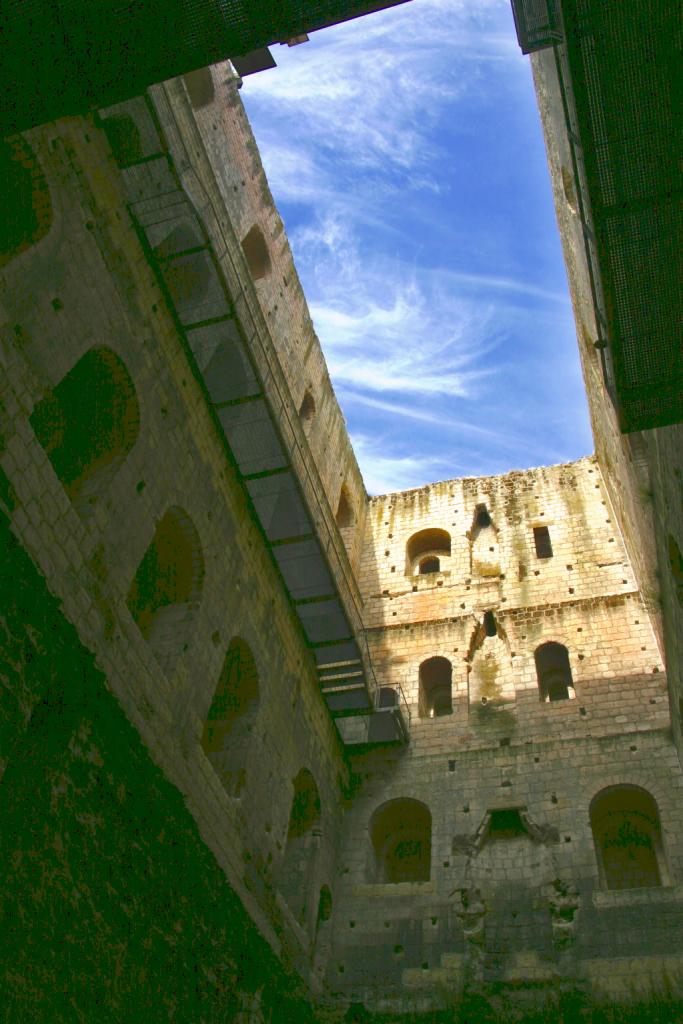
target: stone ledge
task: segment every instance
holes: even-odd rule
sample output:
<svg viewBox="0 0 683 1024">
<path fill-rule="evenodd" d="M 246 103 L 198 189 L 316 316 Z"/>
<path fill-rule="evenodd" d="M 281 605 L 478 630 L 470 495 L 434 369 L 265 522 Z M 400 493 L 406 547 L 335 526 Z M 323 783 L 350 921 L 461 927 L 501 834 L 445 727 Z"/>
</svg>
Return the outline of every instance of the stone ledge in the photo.
<svg viewBox="0 0 683 1024">
<path fill-rule="evenodd" d="M 647 887 L 632 889 L 596 891 L 590 895 L 595 908 L 630 905 L 649 905 L 653 903 L 659 903 L 683 901 L 683 885 L 671 886 Z"/>
<path fill-rule="evenodd" d="M 352 892 L 353 896 L 368 896 L 373 897 L 426 895 L 433 894 L 436 890 L 434 881 L 424 882 L 382 883 L 365 883 L 354 885 Z"/>
</svg>

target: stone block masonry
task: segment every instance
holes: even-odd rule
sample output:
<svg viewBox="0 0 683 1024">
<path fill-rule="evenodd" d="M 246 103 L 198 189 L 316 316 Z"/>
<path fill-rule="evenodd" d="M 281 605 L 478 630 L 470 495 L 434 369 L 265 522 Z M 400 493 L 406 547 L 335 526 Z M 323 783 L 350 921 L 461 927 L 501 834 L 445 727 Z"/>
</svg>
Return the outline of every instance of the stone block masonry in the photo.
<svg viewBox="0 0 683 1024">
<path fill-rule="evenodd" d="M 92 118 L 73 118 L 32 130 L 5 147 L 3 179 L 17 206 L 2 255 L 0 458 L 3 653 L 9 670 L 0 701 L 3 900 L 11 930 L 2 968 L 9 1020 L 233 1020 L 243 1024 L 342 1020 L 363 1013 L 428 1013 L 490 993 L 590 992 L 596 999 L 650 999 L 681 972 L 683 953 L 681 774 L 671 733 L 667 682 L 640 524 L 630 526 L 631 491 L 621 494 L 600 433 L 597 458 L 494 477 L 461 479 L 368 499 L 230 65 L 223 64 L 168 83 Z M 381 710 L 405 712 L 409 743 L 388 747 L 359 715 L 337 720 L 370 740 L 354 752 L 344 748 L 321 692 L 316 664 L 292 590 L 308 587 L 312 622 L 329 579 L 349 617 Z M 282 528 L 281 543 L 317 544 L 325 556 L 322 576 L 278 572 L 264 521 Z M 671 437 L 658 438 L 659 474 L 676 457 Z M 668 498 L 661 520 L 675 525 L 676 504 Z"/>
<path fill-rule="evenodd" d="M 463 992 L 489 986 L 588 984 L 596 997 L 609 991 L 625 960 L 634 985 L 648 991 L 655 959 L 662 978 L 674 960 L 679 974 L 683 953 L 678 937 L 683 909 L 678 882 L 683 864 L 680 804 L 681 780 L 670 732 L 666 676 L 649 612 L 639 592 L 595 457 L 573 463 L 485 478 L 453 480 L 370 499 L 361 579 L 371 660 L 381 687 L 400 691 L 410 711 L 410 748 L 388 756 L 370 750 L 353 758 L 354 798 L 346 814 L 329 983 L 350 988 L 354 998 L 404 1011 L 423 1007 L 430 988 Z M 646 817 L 644 792 L 658 809 L 657 837 L 642 834 L 629 851 L 627 832 Z M 652 850 L 649 875 L 627 874 L 638 861 L 637 842 Z M 647 895 L 664 900 L 665 917 L 646 911 Z M 611 843 L 621 843 L 626 855 L 618 868 Z M 616 803 L 602 817 L 604 800 Z"/>
</svg>

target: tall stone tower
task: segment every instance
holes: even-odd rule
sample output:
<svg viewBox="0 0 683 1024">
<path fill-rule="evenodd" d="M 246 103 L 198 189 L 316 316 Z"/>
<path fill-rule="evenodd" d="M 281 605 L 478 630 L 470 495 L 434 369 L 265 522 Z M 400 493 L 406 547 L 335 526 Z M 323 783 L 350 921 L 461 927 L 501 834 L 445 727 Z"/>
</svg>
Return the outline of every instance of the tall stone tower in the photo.
<svg viewBox="0 0 683 1024">
<path fill-rule="evenodd" d="M 351 759 L 355 796 L 347 812 L 329 973 L 331 984 L 350 986 L 354 998 L 400 1010 L 434 1007 L 434 993 L 491 985 L 512 991 L 525 984 L 551 988 L 561 978 L 592 985 L 606 997 L 620 997 L 632 986 L 647 988 L 650 976 L 681 956 L 659 945 L 659 921 L 642 915 L 644 893 L 679 916 L 678 896 L 666 888 L 683 866 L 679 826 L 681 779 L 670 734 L 665 674 L 648 613 L 638 591 L 595 458 L 489 478 L 454 480 L 370 499 L 361 577 L 371 661 L 387 702 L 405 703 L 409 715 L 410 747 L 394 752 L 361 750 Z"/>
</svg>

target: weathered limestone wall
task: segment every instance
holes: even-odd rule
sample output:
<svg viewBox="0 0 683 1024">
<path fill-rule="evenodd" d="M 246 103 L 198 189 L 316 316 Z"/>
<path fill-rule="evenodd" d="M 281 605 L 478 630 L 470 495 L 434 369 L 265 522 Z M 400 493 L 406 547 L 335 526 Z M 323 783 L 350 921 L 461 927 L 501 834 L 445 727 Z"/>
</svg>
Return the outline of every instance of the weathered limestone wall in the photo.
<svg viewBox="0 0 683 1024">
<path fill-rule="evenodd" d="M 361 587 L 366 601 L 366 626 L 392 625 L 408 619 L 412 622 L 499 609 L 502 614 L 516 606 L 540 606 L 550 603 L 577 603 L 608 594 L 631 594 L 638 590 L 611 511 L 597 459 L 587 458 L 574 463 L 485 478 L 468 478 L 444 482 L 369 500 L 369 534 L 365 549 Z M 406 571 L 406 545 L 411 536 L 426 529 L 442 529 L 451 535 L 451 554 L 441 557 L 441 572 L 416 576 Z M 543 559 L 536 556 L 533 528 L 548 528 L 554 557 Z M 475 518 L 478 505 L 485 505 L 492 521 L 482 546 L 483 531 L 476 531 Z M 493 561 L 477 565 L 487 555 Z"/>
<path fill-rule="evenodd" d="M 681 674 L 683 662 L 683 476 L 683 424 L 630 435 L 621 435 L 614 410 L 603 380 L 599 355 L 594 345 L 597 332 L 587 264 L 568 139 L 553 49 L 530 55 L 543 129 L 557 216 L 576 322 L 579 346 L 597 456 L 639 586 L 653 618 L 667 662 L 672 718 L 679 751 L 683 759 L 683 678 Z"/>
<path fill-rule="evenodd" d="M 274 203 L 253 134 L 237 88 L 238 79 L 230 63 L 226 62 L 205 70 L 212 75 L 213 100 L 202 106 L 194 105 L 192 111 L 203 149 L 216 180 L 222 201 L 237 239 L 242 242 L 255 225 L 262 233 L 267 250 L 267 267 L 253 283 L 265 323 L 272 338 L 296 409 L 301 415 L 304 431 L 322 487 L 333 514 L 337 512 L 342 487 L 347 488 L 353 519 L 353 528 L 344 530 L 343 536 L 353 568 L 357 570 L 364 529 L 366 492 L 348 435 L 344 419 L 333 390 L 319 340 L 315 332 L 294 263 L 282 220 Z M 179 117 L 182 111 L 177 88 L 174 93 L 174 109 Z M 178 78 L 168 89 L 181 86 Z"/>
<path fill-rule="evenodd" d="M 372 661 L 380 686 L 401 687 L 411 713 L 409 748 L 389 754 L 369 752 L 353 759 L 355 796 L 346 813 L 329 980 L 374 1006 L 405 1010 L 439 1006 L 439 999 L 472 984 L 552 986 L 560 977 L 586 982 L 596 995 L 656 990 L 667 964 L 683 968 L 682 920 L 683 820 L 679 806 L 683 782 L 670 735 L 666 680 L 653 628 L 611 513 L 596 459 L 491 478 L 454 480 L 371 499 L 362 583 Z M 640 786 L 653 796 L 659 809 L 666 860 L 662 867 L 663 888 L 605 890 L 600 878 L 589 814 L 592 799 L 608 786 Z M 372 837 L 376 813 L 390 800 L 418 800 L 432 815 L 429 877 L 418 881 L 378 881 L 378 853 Z M 573 687 L 568 699 L 541 701 L 534 652 L 549 640 L 568 650 Z M 452 712 L 431 715 L 420 692 L 421 665 L 434 656 L 451 662 Z M 441 571 L 415 575 L 414 538 L 422 530 L 449 532 L 450 556 L 442 538 Z M 492 811 L 522 809 L 528 826 L 521 834 L 496 837 L 489 831 Z M 532 528 L 548 527 L 553 557 L 538 557 Z M 566 903 L 571 929 L 566 945 L 556 918 Z M 491 524 L 476 530 L 477 508 L 484 504 Z M 485 633 L 485 613 L 494 613 L 495 635 Z"/>
<path fill-rule="evenodd" d="M 313 662 L 179 338 L 176 326 L 128 214 L 120 177 L 103 131 L 90 119 L 70 119 L 32 131 L 26 136 L 49 190 L 53 221 L 41 238 L 8 260 L 2 279 L 2 495 L 13 533 L 24 547 L 96 665 L 155 766 L 183 798 L 204 842 L 236 896 L 274 951 L 316 986 L 315 946 L 319 893 L 326 885 L 334 898 L 334 863 L 340 825 L 340 795 L 346 772 L 337 734 L 320 695 Z M 63 439 L 64 424 L 49 402 L 54 389 L 87 352 L 104 349 L 131 380 L 134 397 L 120 427 L 132 444 L 119 460 L 110 461 L 107 446 L 122 439 L 97 433 L 96 472 L 80 492 L 58 477 L 46 449 Z M 202 746 L 203 731 L 231 641 L 237 636 L 248 645 L 256 666 L 259 698 L 244 741 L 242 790 L 236 795 L 226 790 Z M 178 509 L 178 521 L 192 541 L 191 564 L 163 568 L 181 540 L 159 547 L 139 586 L 173 590 L 177 577 L 192 572 L 196 585 L 187 602 L 163 610 L 167 625 L 146 637 L 131 613 L 131 584 L 167 510 Z M 283 872 L 299 870 L 286 857 L 295 776 L 306 768 L 317 783 L 321 809 L 306 852 L 305 911 L 297 921 L 282 896 Z M 42 699 L 38 690 L 26 694 L 12 724 L 21 734 Z M 56 802 L 51 812 L 65 836 L 74 826 L 73 809 Z M 22 876 L 22 900 L 37 899 L 38 873 Z M 96 422 L 99 431 L 125 399 L 119 390 Z M 44 943 L 52 942 L 50 916 L 63 914 L 57 902 L 44 921 Z M 165 877 L 160 899 L 174 902 L 173 877 Z M 164 853 L 147 835 L 150 859 Z M 84 446 L 91 440 L 90 423 L 80 424 Z M 9 754 L 5 786 L 11 787 L 13 764 Z M 41 444 L 35 431 L 41 417 L 46 430 Z M 64 786 L 79 785 L 65 767 Z M 44 985 L 58 984 L 60 975 L 45 976 Z M 103 912 L 97 901 L 84 914 Z M 71 685 L 57 676 L 54 689 Z M 107 801 L 97 813 L 108 819 Z M 21 758 L 21 739 L 11 738 Z M 30 988 L 29 976 L 16 982 Z"/>
</svg>

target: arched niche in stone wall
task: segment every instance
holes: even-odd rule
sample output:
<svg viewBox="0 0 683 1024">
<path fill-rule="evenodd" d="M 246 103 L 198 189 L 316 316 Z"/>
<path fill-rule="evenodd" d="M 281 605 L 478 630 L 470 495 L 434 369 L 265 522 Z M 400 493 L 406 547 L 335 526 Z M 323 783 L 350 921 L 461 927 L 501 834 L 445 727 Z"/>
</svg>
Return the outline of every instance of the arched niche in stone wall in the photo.
<svg viewBox="0 0 683 1024">
<path fill-rule="evenodd" d="M 406 546 L 406 575 L 426 574 L 443 571 L 449 567 L 449 561 L 451 554 L 451 537 L 449 532 L 440 528 L 429 528 L 417 532 L 408 539 Z"/>
<path fill-rule="evenodd" d="M 373 855 L 370 880 L 382 883 L 429 881 L 431 874 L 431 833 L 432 823 L 430 809 L 421 801 L 411 798 L 398 798 L 386 802 L 376 809 L 370 821 L 369 832 Z"/>
<path fill-rule="evenodd" d="M 299 418 L 305 432 L 308 433 L 315 417 L 316 411 L 315 401 L 311 391 L 307 389 L 303 397 L 299 410 Z"/>
<path fill-rule="evenodd" d="M 353 506 L 347 486 L 344 484 L 341 489 L 338 501 L 337 509 L 335 517 L 337 524 L 340 529 L 347 529 L 353 527 L 355 520 L 355 516 Z"/>
<path fill-rule="evenodd" d="M 23 136 L 17 134 L 0 139 L 0 194 L 2 198 L 3 210 L 0 219 L 0 267 L 7 264 L 22 252 L 34 245 L 48 233 L 52 224 L 53 214 L 49 188 L 37 158 Z"/>
<path fill-rule="evenodd" d="M 201 742 L 202 747 L 228 794 L 234 797 L 241 797 L 246 779 L 246 767 L 254 724 L 258 713 L 260 692 L 258 672 L 251 649 L 247 643 L 239 637 L 234 637 L 229 644 L 218 683 L 206 720 Z"/>
<path fill-rule="evenodd" d="M 131 585 L 127 600 L 129 610 L 140 631 L 164 669 L 169 672 L 192 639 L 192 624 L 201 596 L 205 570 L 203 553 L 198 533 L 191 519 L 180 507 L 170 507 L 156 526 L 153 538 L 139 565 Z"/>
<path fill-rule="evenodd" d="M 649 792 L 637 785 L 619 785 L 605 788 L 595 796 L 590 805 L 590 818 L 601 885 L 608 889 L 624 889 L 661 886 L 668 883 L 668 873 L 662 841 L 659 813 L 656 802 Z"/>
<path fill-rule="evenodd" d="M 420 718 L 433 718 L 452 714 L 452 664 L 447 658 L 440 656 L 434 656 L 422 662 L 419 668 L 419 686 L 418 713 Z"/>
<path fill-rule="evenodd" d="M 134 385 L 125 365 L 118 355 L 108 348 L 94 348 L 87 351 L 68 373 L 35 407 L 30 417 L 31 424 L 38 440 L 46 452 L 61 483 L 78 511 L 85 514 L 104 491 L 132 448 L 139 434 L 140 414 Z"/>
<path fill-rule="evenodd" d="M 484 956 L 493 949 L 498 950 L 504 969 L 514 970 L 517 957 L 535 952 L 538 958 L 546 960 L 553 941 L 551 916 L 548 910 L 546 894 L 558 874 L 555 852 L 559 837 L 554 828 L 531 821 L 524 807 L 511 806 L 488 810 L 475 835 L 457 837 L 453 843 L 452 865 L 465 912 L 456 905 L 456 914 L 462 920 L 466 933 L 473 930 L 472 908 L 478 909 L 478 951 Z"/>
<path fill-rule="evenodd" d="M 321 837 L 321 803 L 318 787 L 312 773 L 304 767 L 293 780 L 293 793 L 284 854 L 277 875 L 278 887 L 294 916 L 303 927 L 308 925 L 308 914 L 313 892 L 317 891 L 316 873 Z"/>
<path fill-rule="evenodd" d="M 515 690 L 511 656 L 507 635 L 494 612 L 486 611 L 475 626 L 470 641 L 467 659 L 468 665 L 468 694 L 470 708 L 490 709 L 515 700 Z"/>
<path fill-rule="evenodd" d="M 468 536 L 470 548 L 470 556 L 471 576 L 476 577 L 494 577 L 502 574 L 498 533 L 486 504 L 481 503 L 476 506 L 471 527 Z"/>
<path fill-rule="evenodd" d="M 560 700 L 572 699 L 576 696 L 573 682 L 568 649 L 563 645 L 552 640 L 537 647 L 534 653 L 540 700 L 544 702 L 552 702 Z"/>
</svg>

